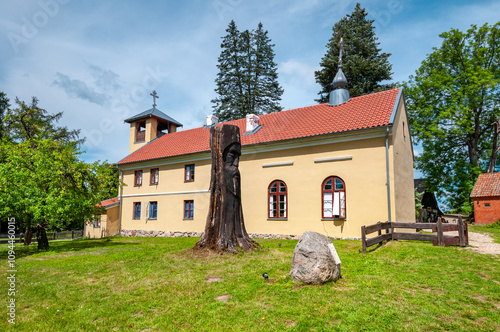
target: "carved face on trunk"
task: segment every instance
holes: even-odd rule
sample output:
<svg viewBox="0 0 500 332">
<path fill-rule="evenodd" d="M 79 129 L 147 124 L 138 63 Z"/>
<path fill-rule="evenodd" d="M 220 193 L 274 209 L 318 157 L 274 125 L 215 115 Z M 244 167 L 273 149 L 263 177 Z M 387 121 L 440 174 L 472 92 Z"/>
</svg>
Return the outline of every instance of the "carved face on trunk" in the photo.
<svg viewBox="0 0 500 332">
<path fill-rule="evenodd" d="M 226 167 L 229 166 L 233 166 L 237 168 L 239 165 L 239 158 L 241 154 L 241 145 L 238 143 L 233 143 L 224 150 L 223 161 L 224 159 L 224 164 Z"/>
</svg>

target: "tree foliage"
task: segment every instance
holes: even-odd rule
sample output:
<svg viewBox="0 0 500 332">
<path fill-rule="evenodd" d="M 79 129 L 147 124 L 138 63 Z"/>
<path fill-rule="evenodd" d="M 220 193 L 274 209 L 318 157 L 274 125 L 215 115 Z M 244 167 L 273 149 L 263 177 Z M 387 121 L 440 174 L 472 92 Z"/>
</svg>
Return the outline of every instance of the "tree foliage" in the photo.
<svg viewBox="0 0 500 332">
<path fill-rule="evenodd" d="M 277 80 L 277 66 L 274 60 L 273 45 L 268 35 L 268 31 L 264 30 L 261 22 L 256 30 L 240 32 L 237 28 L 235 22 L 231 21 L 227 29 L 221 45 L 222 50 L 218 60 L 218 66 L 219 71 L 215 81 L 217 97 L 212 100 L 215 115 L 222 121 L 244 118 L 248 114 L 258 114 L 276 112 L 282 109 L 279 104 L 283 91 Z"/>
<path fill-rule="evenodd" d="M 61 117 L 62 113 L 52 115 L 37 106 L 37 99 L 33 98 L 31 106 L 16 99 L 16 103 L 19 107 L 15 109 L 8 109 L 4 119 L 8 126 L 5 137 L 0 140 L 0 216 L 4 221 L 8 217 L 15 217 L 19 228 L 24 230 L 31 238 L 31 229 L 37 225 L 37 229 L 56 231 L 82 228 L 85 220 L 89 219 L 95 211 L 96 204 L 105 199 L 117 196 L 119 180 L 117 167 L 106 162 L 85 163 L 79 158 L 82 152 L 78 148 L 78 131 L 71 131 L 64 127 L 57 127 L 54 123 Z"/>
<path fill-rule="evenodd" d="M 5 112 L 6 112 L 10 105 L 9 102 L 9 100 L 4 92 L 0 92 L 0 138 L 1 140 L 4 135 L 4 125 L 3 121 Z"/>
<path fill-rule="evenodd" d="M 17 144 L 3 141 L 0 147 L 0 151 L 3 161 L 0 165 L 0 174 L 1 206 L 4 214 L 14 216 L 21 221 L 32 221 L 54 229 L 62 229 L 76 220 L 80 220 L 91 215 L 97 200 L 94 196 L 95 190 L 98 186 L 97 180 L 89 166 L 77 158 L 78 154 L 73 146 L 48 139 L 31 139 Z"/>
<path fill-rule="evenodd" d="M 70 130 L 66 127 L 58 127 L 54 124 L 59 121 L 62 116 L 62 112 L 54 114 L 50 114 L 44 109 L 38 107 L 38 98 L 33 97 L 30 105 L 16 98 L 15 102 L 18 107 L 13 109 L 8 108 L 3 121 L 6 128 L 5 137 L 13 142 L 21 142 L 32 139 L 52 139 L 58 141 L 72 142 L 77 144 L 83 142 L 83 139 L 79 139 L 80 130 Z"/>
<path fill-rule="evenodd" d="M 381 91 L 390 88 L 390 85 L 382 85 L 382 81 L 392 79 L 392 66 L 388 61 L 390 53 L 382 53 L 374 30 L 373 21 L 366 18 L 367 14 L 366 10 L 358 3 L 352 13 L 340 19 L 333 27 L 333 34 L 326 46 L 327 51 L 320 63 L 321 69 L 315 72 L 316 82 L 320 84 L 322 88 L 319 94 L 320 98 L 315 101 L 322 103 L 327 102 L 332 88 L 332 82 L 338 69 L 339 61 L 339 50 L 340 38 L 342 37 L 344 41 L 343 71 L 348 81 L 348 87 L 351 97 L 362 95 L 376 91 Z"/>
<path fill-rule="evenodd" d="M 487 169 L 489 160 L 492 156 L 493 135 L 493 125 L 500 117 L 500 21 L 492 26 L 485 24 L 479 28 L 473 24 L 466 32 L 453 29 L 440 35 L 443 40 L 441 47 L 437 48 L 422 62 L 421 66 L 405 85 L 405 90 L 408 112 L 412 133 L 416 143 L 422 144 L 423 151 L 416 161 L 416 166 L 427 178 L 427 186 L 441 194 L 446 194 L 449 202 L 454 210 L 466 213 L 472 212 L 469 197 L 478 175 Z"/>
</svg>

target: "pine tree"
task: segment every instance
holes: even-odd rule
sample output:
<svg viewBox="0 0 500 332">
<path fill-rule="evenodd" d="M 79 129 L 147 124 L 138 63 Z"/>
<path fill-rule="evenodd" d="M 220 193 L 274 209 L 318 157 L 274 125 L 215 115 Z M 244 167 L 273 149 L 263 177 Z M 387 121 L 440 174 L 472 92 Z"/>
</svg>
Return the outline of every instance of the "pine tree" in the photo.
<svg viewBox="0 0 500 332">
<path fill-rule="evenodd" d="M 251 106 L 252 106 L 253 112 L 262 113 L 270 113 L 280 111 L 283 109 L 279 104 L 283 90 L 278 82 L 277 65 L 274 61 L 274 53 L 273 48 L 275 45 L 271 44 L 271 40 L 268 36 L 268 30 L 264 31 L 262 23 L 259 23 L 257 30 L 253 34 L 254 40 L 255 60 L 254 73 L 256 86 Z"/>
<path fill-rule="evenodd" d="M 6 110 L 10 107 L 9 100 L 4 92 L 0 92 L 0 140 L 4 135 L 4 117 Z"/>
<path fill-rule="evenodd" d="M 243 88 L 241 66 L 241 50 L 240 33 L 233 19 L 226 30 L 227 34 L 223 39 L 221 46 L 222 50 L 218 59 L 218 63 L 217 67 L 219 70 L 216 81 L 216 87 L 215 91 L 219 96 L 215 99 L 211 101 L 214 103 L 215 115 L 221 120 L 228 119 L 236 115 L 243 114 Z"/>
<path fill-rule="evenodd" d="M 277 66 L 274 60 L 273 44 L 268 36 L 268 32 L 263 30 L 263 26 L 260 22 L 257 30 L 240 32 L 232 20 L 226 30 L 227 34 L 223 39 L 221 46 L 222 50 L 218 60 L 218 66 L 219 72 L 215 81 L 217 97 L 213 100 L 215 113 L 220 121 L 224 121 L 242 118 L 249 114 L 261 114 L 279 111 L 282 109 L 279 104 L 283 91 L 277 80 Z"/>
<path fill-rule="evenodd" d="M 321 85 L 322 90 L 318 93 L 321 97 L 315 101 L 322 103 L 328 101 L 330 91 L 332 90 L 332 82 L 338 69 L 339 53 L 339 46 L 340 38 L 343 37 L 344 43 L 343 70 L 348 82 L 348 88 L 352 97 L 387 89 L 392 85 L 385 85 L 381 84 L 382 81 L 392 79 L 392 66 L 388 61 L 390 53 L 381 53 L 374 30 L 373 21 L 366 18 L 367 14 L 366 10 L 358 3 L 351 14 L 344 17 L 333 26 L 333 34 L 327 45 L 327 51 L 320 64 L 322 68 L 315 72 L 316 81 Z"/>
</svg>

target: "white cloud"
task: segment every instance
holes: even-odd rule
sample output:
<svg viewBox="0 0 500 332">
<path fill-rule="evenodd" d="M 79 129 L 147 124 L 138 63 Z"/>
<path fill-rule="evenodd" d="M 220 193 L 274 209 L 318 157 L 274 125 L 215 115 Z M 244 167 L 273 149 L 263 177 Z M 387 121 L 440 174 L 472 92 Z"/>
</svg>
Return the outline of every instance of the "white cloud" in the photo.
<svg viewBox="0 0 500 332">
<path fill-rule="evenodd" d="M 119 75 L 108 69 L 104 69 L 98 66 L 94 65 L 90 65 L 91 72 L 96 81 L 95 82 L 96 85 L 106 91 L 113 91 L 117 90 L 122 86 L 119 82 Z"/>
<path fill-rule="evenodd" d="M 90 87 L 84 82 L 80 80 L 74 79 L 70 79 L 69 76 L 56 72 L 56 78 L 53 82 L 53 85 L 58 86 L 64 90 L 69 96 L 79 98 L 102 106 L 106 104 L 109 100 L 109 96 L 98 92 L 94 89 Z"/>
<path fill-rule="evenodd" d="M 284 89 L 283 99 L 281 104 L 286 109 L 301 107 L 315 104 L 314 98 L 317 98 L 317 93 L 320 89 L 315 80 L 314 72 L 320 68 L 317 66 L 302 62 L 296 59 L 291 59 L 280 64 L 278 70 L 279 80 Z"/>
</svg>

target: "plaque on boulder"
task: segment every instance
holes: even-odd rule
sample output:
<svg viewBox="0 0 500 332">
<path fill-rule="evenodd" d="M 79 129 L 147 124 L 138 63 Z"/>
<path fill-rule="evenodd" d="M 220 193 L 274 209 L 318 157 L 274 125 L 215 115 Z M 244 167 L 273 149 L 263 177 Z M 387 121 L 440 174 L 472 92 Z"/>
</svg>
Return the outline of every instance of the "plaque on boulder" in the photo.
<svg viewBox="0 0 500 332">
<path fill-rule="evenodd" d="M 334 245 L 330 239 L 324 235 L 314 232 L 308 231 L 302 235 L 294 250 L 290 274 L 293 280 L 297 282 L 303 282 L 309 284 L 320 284 L 332 281 L 337 281 L 340 277 L 340 261 Z"/>
</svg>

